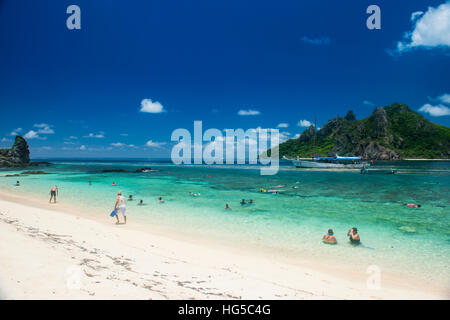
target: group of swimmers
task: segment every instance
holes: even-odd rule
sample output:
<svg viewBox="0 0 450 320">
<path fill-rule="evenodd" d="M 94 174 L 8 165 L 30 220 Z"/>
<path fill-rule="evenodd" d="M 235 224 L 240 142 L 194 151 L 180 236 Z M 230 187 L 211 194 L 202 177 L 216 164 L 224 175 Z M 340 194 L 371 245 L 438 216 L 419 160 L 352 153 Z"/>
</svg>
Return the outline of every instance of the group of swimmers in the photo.
<svg viewBox="0 0 450 320">
<path fill-rule="evenodd" d="M 240 203 L 242 205 L 253 204 L 253 200 L 252 199 L 248 200 L 248 202 L 245 201 L 245 199 L 242 199 Z"/>
<path fill-rule="evenodd" d="M 247 203 L 245 199 L 242 199 L 240 203 L 241 206 L 248 205 L 250 205 L 254 203 L 253 199 L 249 199 Z M 224 210 L 225 209 L 231 209 L 228 204 L 225 204 Z"/>
<path fill-rule="evenodd" d="M 361 243 L 357 228 L 353 227 L 348 231 L 347 235 L 349 238 L 350 243 L 354 245 L 358 245 Z M 337 240 L 332 229 L 329 229 L 327 234 L 323 235 L 322 241 L 327 244 L 337 244 Z"/>
</svg>

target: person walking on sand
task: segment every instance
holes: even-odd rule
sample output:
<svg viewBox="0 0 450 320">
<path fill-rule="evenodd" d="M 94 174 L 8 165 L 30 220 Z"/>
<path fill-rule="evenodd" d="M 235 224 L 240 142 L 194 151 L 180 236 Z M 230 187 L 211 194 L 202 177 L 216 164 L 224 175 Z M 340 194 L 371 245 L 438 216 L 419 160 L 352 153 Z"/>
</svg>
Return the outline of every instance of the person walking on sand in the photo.
<svg viewBox="0 0 450 320">
<path fill-rule="evenodd" d="M 119 217 L 119 213 L 121 213 L 124 218 L 124 223 L 125 225 L 127 221 L 126 216 L 126 203 L 125 199 L 122 195 L 122 193 L 120 190 L 117 194 L 117 196 L 115 204 L 115 208 L 116 214 L 115 216 L 117 220 L 116 224 L 119 224 L 120 222 Z"/>
<path fill-rule="evenodd" d="M 49 202 L 50 204 L 53 198 L 54 202 L 55 204 L 56 202 L 56 197 L 58 194 L 58 188 L 55 184 L 55 186 L 51 188 L 50 193 L 51 196 Z"/>
</svg>

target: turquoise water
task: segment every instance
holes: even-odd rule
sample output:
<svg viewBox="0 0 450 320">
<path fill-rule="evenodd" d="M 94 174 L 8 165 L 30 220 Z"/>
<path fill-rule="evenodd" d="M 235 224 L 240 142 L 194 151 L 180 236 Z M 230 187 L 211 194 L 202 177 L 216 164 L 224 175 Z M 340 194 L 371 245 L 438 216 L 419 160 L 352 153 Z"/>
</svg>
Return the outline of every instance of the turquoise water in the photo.
<svg viewBox="0 0 450 320">
<path fill-rule="evenodd" d="M 347 172 L 312 171 L 293 169 L 285 164 L 276 176 L 261 176 L 258 167 L 246 166 L 174 166 L 168 162 L 86 161 L 57 161 L 53 166 L 34 169 L 53 173 L 48 175 L 33 175 L 17 177 L 4 177 L 17 171 L 0 171 L 0 188 L 15 193 L 30 193 L 46 199 L 51 186 L 55 184 L 60 188 L 60 202 L 75 205 L 79 209 L 110 219 L 108 215 L 113 207 L 116 191 L 122 190 L 125 196 L 132 194 L 137 201 L 128 202 L 129 219 L 200 237 L 205 237 L 274 253 L 274 257 L 307 258 L 334 263 L 351 264 L 353 268 L 364 268 L 375 263 L 382 269 L 406 274 L 442 284 L 450 288 L 450 216 L 450 162 L 409 162 L 377 163 L 378 168 L 399 168 L 397 175 L 362 175 L 357 172 Z M 347 243 L 346 231 L 354 225 L 358 228 L 364 246 L 354 247 Z M 103 169 L 123 169 L 133 171 L 146 165 L 161 171 L 148 173 L 102 173 Z M 328 228 L 333 228 L 339 243 L 336 247 L 324 245 L 319 241 Z M 241 198 L 254 200 L 254 204 L 243 206 L 239 205 Z M 261 193 L 260 188 L 280 190 L 279 194 Z M 423 206 L 418 209 L 408 209 L 405 203 L 418 203 Z M 139 199 L 144 199 L 146 206 L 136 206 Z M 162 205 L 157 202 L 159 195 L 166 201 Z M 21 180 L 21 187 L 13 187 L 16 180 Z M 227 202 L 233 210 L 223 210 Z M 201 193 L 196 198 L 188 192 Z M 118 186 L 110 186 L 114 180 Z M 90 179 L 94 185 L 87 186 Z"/>
</svg>

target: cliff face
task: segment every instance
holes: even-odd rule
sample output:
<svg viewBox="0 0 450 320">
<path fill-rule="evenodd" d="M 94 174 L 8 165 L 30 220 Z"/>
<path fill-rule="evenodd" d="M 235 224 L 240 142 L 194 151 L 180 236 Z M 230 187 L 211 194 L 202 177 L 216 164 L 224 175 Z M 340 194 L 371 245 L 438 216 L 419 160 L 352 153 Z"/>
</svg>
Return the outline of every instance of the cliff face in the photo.
<svg viewBox="0 0 450 320">
<path fill-rule="evenodd" d="M 0 168 L 5 167 L 18 167 L 27 166 L 30 162 L 28 145 L 25 139 L 20 136 L 16 136 L 14 144 L 11 149 L 0 149 Z"/>
<path fill-rule="evenodd" d="M 341 156 L 360 156 L 365 159 L 390 160 L 397 160 L 405 158 L 425 158 L 429 159 L 438 158 L 450 159 L 450 128 L 432 123 L 419 114 L 413 111 L 406 105 L 396 103 L 386 107 L 377 107 L 371 116 L 357 121 L 352 111 L 347 112 L 346 117 L 331 119 L 318 131 L 315 146 L 316 154 L 320 156 L 333 156 L 337 153 Z M 280 156 L 288 156 L 311 157 L 314 149 L 314 128 L 310 127 L 302 133 L 298 139 L 291 139 L 279 145 Z"/>
</svg>

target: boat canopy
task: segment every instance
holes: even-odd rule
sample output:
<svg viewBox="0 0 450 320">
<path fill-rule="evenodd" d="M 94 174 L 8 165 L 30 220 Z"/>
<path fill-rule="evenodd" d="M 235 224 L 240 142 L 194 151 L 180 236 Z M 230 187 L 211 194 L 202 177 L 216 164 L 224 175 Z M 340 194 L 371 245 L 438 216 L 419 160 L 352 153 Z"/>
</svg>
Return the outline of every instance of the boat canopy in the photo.
<svg viewBox="0 0 450 320">
<path fill-rule="evenodd" d="M 314 158 L 320 160 L 361 160 L 361 158 L 359 157 L 343 157 L 339 156 L 333 157 L 318 157 L 316 154 Z"/>
</svg>

